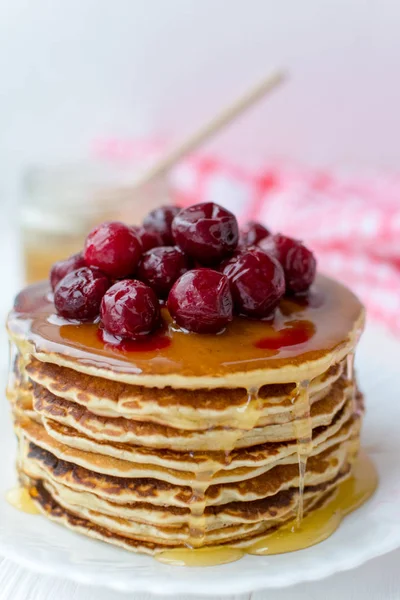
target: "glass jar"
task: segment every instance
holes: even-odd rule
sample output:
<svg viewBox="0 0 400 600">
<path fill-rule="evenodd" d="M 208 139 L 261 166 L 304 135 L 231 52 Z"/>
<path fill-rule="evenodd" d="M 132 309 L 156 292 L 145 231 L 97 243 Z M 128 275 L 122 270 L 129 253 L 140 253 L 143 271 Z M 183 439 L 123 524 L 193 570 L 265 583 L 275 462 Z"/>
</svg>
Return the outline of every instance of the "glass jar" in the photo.
<svg viewBox="0 0 400 600">
<path fill-rule="evenodd" d="M 127 166 L 119 167 L 101 164 L 81 164 L 49 167 L 33 167 L 26 172 L 23 183 L 23 198 L 20 213 L 22 252 L 25 281 L 30 283 L 47 278 L 51 266 L 55 261 L 65 258 L 82 249 L 85 236 L 92 227 L 105 220 L 119 220 L 131 224 L 139 224 L 149 211 L 165 203 L 175 203 L 167 178 L 160 178 L 142 187 L 136 192 L 127 191 L 140 172 Z"/>
</svg>

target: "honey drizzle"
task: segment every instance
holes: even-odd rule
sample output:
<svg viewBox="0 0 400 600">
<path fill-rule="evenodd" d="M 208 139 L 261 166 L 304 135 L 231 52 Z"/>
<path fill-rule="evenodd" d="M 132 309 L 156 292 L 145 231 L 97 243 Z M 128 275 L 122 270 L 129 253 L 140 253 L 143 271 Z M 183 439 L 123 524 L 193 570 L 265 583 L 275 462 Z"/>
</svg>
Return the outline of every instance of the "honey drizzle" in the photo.
<svg viewBox="0 0 400 600">
<path fill-rule="evenodd" d="M 31 497 L 27 488 L 19 486 L 9 490 L 6 494 L 6 499 L 9 504 L 15 508 L 19 510 L 28 514 L 40 514 L 40 513 L 33 501 Z"/>
<path fill-rule="evenodd" d="M 207 461 L 202 469 L 198 471 L 192 485 L 192 492 L 189 505 L 190 513 L 188 525 L 189 529 L 189 533 L 187 545 L 190 548 L 196 548 L 202 546 L 206 532 L 206 524 L 205 511 L 207 504 L 207 499 L 206 494 L 211 482 L 213 475 L 218 471 L 219 465 L 211 461 Z"/>
<path fill-rule="evenodd" d="M 189 504 L 190 512 L 188 525 L 189 531 L 188 541 L 186 545 L 191 549 L 198 548 L 203 545 L 206 532 L 206 522 L 205 511 L 207 507 L 207 491 L 211 484 L 214 476 L 222 466 L 217 461 L 207 460 L 197 473 L 195 478 L 192 483 L 192 492 Z M 247 391 L 247 401 L 245 405 L 237 409 L 235 418 L 226 427 L 223 435 L 226 440 L 225 446 L 225 466 L 230 464 L 232 452 L 245 432 L 251 431 L 256 425 L 259 419 L 261 412 L 261 405 L 259 397 L 259 390 L 256 388 L 252 388 Z"/>
<path fill-rule="evenodd" d="M 250 554 L 269 555 L 293 551 L 314 545 L 328 538 L 337 529 L 344 517 L 361 506 L 373 495 L 378 483 L 378 476 L 373 463 L 366 454 L 361 453 L 354 464 L 352 476 L 339 485 L 333 498 L 320 508 L 313 510 L 305 516 L 300 528 L 294 529 L 288 524 L 249 547 L 246 552 Z"/>
<path fill-rule="evenodd" d="M 352 476 L 339 484 L 334 497 L 321 507 L 314 510 L 304 517 L 300 527 L 296 527 L 296 521 L 291 521 L 247 547 L 241 548 L 235 548 L 228 545 L 220 546 L 211 546 L 204 548 L 192 550 L 179 549 L 167 550 L 155 555 L 158 561 L 172 565 L 194 567 L 218 565 L 239 560 L 244 554 L 271 555 L 300 550 L 315 545 L 328 538 L 337 529 L 344 517 L 361 506 L 373 495 L 378 483 L 377 473 L 372 461 L 362 452 L 354 464 Z"/>
<path fill-rule="evenodd" d="M 292 413 L 294 432 L 297 444 L 297 451 L 299 470 L 299 497 L 298 499 L 296 524 L 299 528 L 303 518 L 304 506 L 304 494 L 305 478 L 308 458 L 313 448 L 312 439 L 312 422 L 310 412 L 309 387 L 309 381 L 305 380 L 297 385 L 295 395 L 292 400 L 293 404 Z"/>
<path fill-rule="evenodd" d="M 353 415 L 357 415 L 358 411 L 356 394 L 355 375 L 354 366 L 355 354 L 354 350 L 348 354 L 346 360 L 346 375 L 349 387 L 351 385 L 352 405 L 352 409 Z"/>
<path fill-rule="evenodd" d="M 11 397 L 13 395 L 16 385 L 16 377 L 14 369 L 15 364 L 18 354 L 18 350 L 16 344 L 10 340 L 8 345 L 9 349 L 8 356 L 8 376 L 6 389 L 6 393 L 7 397 Z"/>
</svg>

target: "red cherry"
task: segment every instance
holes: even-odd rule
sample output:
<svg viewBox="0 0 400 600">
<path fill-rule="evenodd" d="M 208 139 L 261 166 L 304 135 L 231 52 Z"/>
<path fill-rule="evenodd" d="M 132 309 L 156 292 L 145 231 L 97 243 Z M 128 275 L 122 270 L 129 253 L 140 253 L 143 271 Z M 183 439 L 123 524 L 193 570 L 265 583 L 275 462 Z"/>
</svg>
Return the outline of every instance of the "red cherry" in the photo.
<svg viewBox="0 0 400 600">
<path fill-rule="evenodd" d="M 70 272 L 82 267 L 86 266 L 85 260 L 82 251 L 78 253 L 73 255 L 64 260 L 61 260 L 53 264 L 50 271 L 50 281 L 53 292 L 61 279 L 62 279 Z"/>
<path fill-rule="evenodd" d="M 275 234 L 271 241 L 271 251 L 275 254 L 282 265 L 285 275 L 287 291 L 293 293 L 299 293 L 307 291 L 314 280 L 316 272 L 316 260 L 312 252 L 299 241 L 281 234 Z M 267 246 L 263 244 L 269 240 L 265 240 L 260 245 L 267 250 Z"/>
<path fill-rule="evenodd" d="M 247 247 L 251 246 L 256 245 L 263 239 L 271 235 L 269 230 L 261 224 L 257 222 L 253 221 L 249 221 L 241 228 L 240 232 L 239 245 L 242 247 Z"/>
<path fill-rule="evenodd" d="M 172 222 L 175 216 L 179 213 L 180 209 L 179 207 L 171 205 L 165 205 L 167 206 L 162 206 L 150 212 L 145 218 L 143 222 L 143 226 L 145 230 L 158 233 L 161 237 L 162 241 L 162 245 L 174 245 L 174 241 L 171 230 Z"/>
<path fill-rule="evenodd" d="M 135 280 L 125 280 L 115 283 L 105 294 L 101 303 L 100 314 L 101 320 L 106 331 L 117 337 L 136 340 L 140 339 L 152 332 L 159 326 L 160 320 L 160 308 L 159 303 L 153 290 L 148 286 L 142 282 Z"/>
<path fill-rule="evenodd" d="M 57 285 L 54 292 L 54 303 L 58 314 L 65 318 L 83 321 L 93 320 L 98 316 L 101 302 L 103 297 L 110 285 L 109 279 L 98 268 L 82 267 L 67 274 Z"/>
<path fill-rule="evenodd" d="M 257 248 L 252 248 L 226 262 L 223 270 L 224 274 L 228 277 L 235 306 L 238 313 L 257 318 L 267 317 L 278 304 L 285 291 L 285 281 L 283 269 L 276 259 Z"/>
<path fill-rule="evenodd" d="M 137 269 L 137 277 L 148 284 L 156 293 L 159 297 L 163 298 L 167 297 L 168 293 L 175 281 L 189 269 L 188 259 L 178 247 L 162 246 L 150 250 L 144 253 Z"/>
<path fill-rule="evenodd" d="M 233 318 L 233 304 L 228 281 L 224 275 L 214 270 L 204 268 L 189 271 L 183 275 L 176 281 L 169 294 L 167 304 L 170 314 L 180 326 L 190 331 L 198 333 L 217 333 L 223 330 Z"/>
<path fill-rule="evenodd" d="M 120 278 L 128 275 L 134 271 L 139 261 L 142 251 L 141 243 L 137 235 L 132 228 L 120 222 L 116 221 L 114 222 L 105 222 L 94 228 L 88 235 L 86 239 L 84 252 L 85 260 L 88 265 L 97 267 L 112 278 Z"/>
<path fill-rule="evenodd" d="M 155 231 L 147 230 L 143 227 L 137 226 L 130 226 L 134 231 L 140 240 L 142 245 L 143 253 L 149 250 L 152 248 L 164 245 L 162 236 L 159 232 Z"/>
<path fill-rule="evenodd" d="M 214 264 L 233 253 L 238 243 L 238 225 L 235 217 L 231 212 L 216 204 L 210 202 L 194 205 L 186 209 L 181 210 L 172 223 L 172 231 L 177 245 L 189 256 L 205 265 Z"/>
</svg>

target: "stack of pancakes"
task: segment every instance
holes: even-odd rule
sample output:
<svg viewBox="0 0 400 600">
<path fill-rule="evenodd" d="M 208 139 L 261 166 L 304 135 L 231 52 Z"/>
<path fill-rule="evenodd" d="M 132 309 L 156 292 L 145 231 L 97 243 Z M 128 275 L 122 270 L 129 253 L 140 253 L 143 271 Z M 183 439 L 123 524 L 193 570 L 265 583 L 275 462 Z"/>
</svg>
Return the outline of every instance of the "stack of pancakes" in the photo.
<svg viewBox="0 0 400 600">
<path fill-rule="evenodd" d="M 272 367 L 268 360 L 256 373 L 250 369 L 224 377 L 181 376 L 143 377 L 119 366 L 105 368 L 86 358 L 78 359 L 67 343 L 54 347 L 40 342 L 39 336 L 29 336 L 21 321 L 31 324 L 33 315 L 24 315 L 16 327 L 15 313 L 9 317 L 9 331 L 14 351 L 8 392 L 19 442 L 18 467 L 20 479 L 41 511 L 51 519 L 81 533 L 136 551 L 154 554 L 173 548 L 223 545 L 247 547 L 301 513 L 307 513 L 330 499 L 341 482 L 350 476 L 352 464 L 358 451 L 362 409 L 362 400 L 352 372 L 352 358 L 363 319 L 362 306 L 357 304 L 352 324 L 339 341 L 318 356 L 308 355 L 304 344 L 289 358 Z M 51 327 L 61 328 L 57 322 L 50 319 Z"/>
</svg>

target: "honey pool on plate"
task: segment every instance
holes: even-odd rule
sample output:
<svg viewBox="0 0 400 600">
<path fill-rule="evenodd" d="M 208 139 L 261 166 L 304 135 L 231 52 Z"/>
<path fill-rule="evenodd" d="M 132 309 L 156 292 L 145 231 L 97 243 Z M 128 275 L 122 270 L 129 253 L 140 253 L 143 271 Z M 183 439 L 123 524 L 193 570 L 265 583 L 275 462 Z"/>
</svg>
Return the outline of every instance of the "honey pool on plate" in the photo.
<svg viewBox="0 0 400 600">
<path fill-rule="evenodd" d="M 6 495 L 6 499 L 9 504 L 15 508 L 25 513 L 32 514 L 39 514 L 40 512 L 33 501 L 27 488 L 17 486 L 9 490 Z"/>
</svg>

